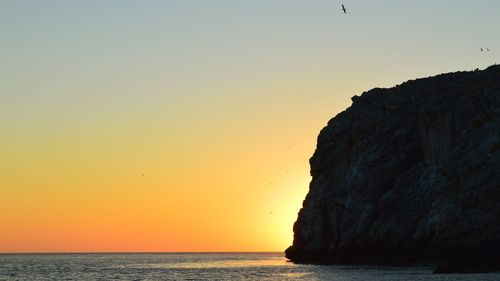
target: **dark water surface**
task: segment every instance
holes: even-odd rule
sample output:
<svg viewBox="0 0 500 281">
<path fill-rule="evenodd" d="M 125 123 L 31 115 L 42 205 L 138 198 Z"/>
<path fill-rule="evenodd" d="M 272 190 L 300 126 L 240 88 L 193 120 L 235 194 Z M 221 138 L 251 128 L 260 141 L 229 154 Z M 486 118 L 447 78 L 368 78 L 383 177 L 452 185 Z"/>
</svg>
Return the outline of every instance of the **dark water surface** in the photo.
<svg viewBox="0 0 500 281">
<path fill-rule="evenodd" d="M 286 261 L 282 253 L 169 253 L 151 254 L 146 254 L 0 254 L 0 280 L 323 280 L 344 281 L 363 280 L 376 281 L 381 280 L 394 281 L 427 280 L 471 281 L 476 280 L 500 280 L 500 274 L 472 274 L 432 275 L 432 268 L 426 267 L 412 267 L 408 268 L 388 267 L 296 265 Z"/>
</svg>

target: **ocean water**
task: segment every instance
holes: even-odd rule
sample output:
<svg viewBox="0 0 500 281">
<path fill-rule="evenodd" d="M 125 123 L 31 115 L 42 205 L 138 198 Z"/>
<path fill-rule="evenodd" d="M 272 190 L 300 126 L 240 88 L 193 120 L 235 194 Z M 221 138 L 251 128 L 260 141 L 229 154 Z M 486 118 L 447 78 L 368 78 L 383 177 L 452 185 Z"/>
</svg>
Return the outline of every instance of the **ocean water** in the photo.
<svg viewBox="0 0 500 281">
<path fill-rule="evenodd" d="M 470 274 L 432 275 L 432 267 L 379 267 L 357 266 L 331 266 L 297 265 L 286 261 L 282 253 L 169 253 L 147 254 L 0 254 L 0 280 L 317 280 L 350 281 L 358 280 L 369 281 L 385 280 L 384 281 L 438 280 L 461 281 L 500 280 L 500 274 Z"/>
</svg>

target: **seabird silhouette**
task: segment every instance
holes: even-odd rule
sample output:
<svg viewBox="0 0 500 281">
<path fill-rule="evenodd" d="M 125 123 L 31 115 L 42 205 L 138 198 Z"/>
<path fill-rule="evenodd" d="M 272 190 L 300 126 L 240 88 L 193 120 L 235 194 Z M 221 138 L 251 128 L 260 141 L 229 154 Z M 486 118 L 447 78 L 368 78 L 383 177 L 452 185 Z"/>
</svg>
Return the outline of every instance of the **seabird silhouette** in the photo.
<svg viewBox="0 0 500 281">
<path fill-rule="evenodd" d="M 345 6 L 342 4 L 342 11 L 346 14 L 347 13 L 346 10 Z"/>
</svg>

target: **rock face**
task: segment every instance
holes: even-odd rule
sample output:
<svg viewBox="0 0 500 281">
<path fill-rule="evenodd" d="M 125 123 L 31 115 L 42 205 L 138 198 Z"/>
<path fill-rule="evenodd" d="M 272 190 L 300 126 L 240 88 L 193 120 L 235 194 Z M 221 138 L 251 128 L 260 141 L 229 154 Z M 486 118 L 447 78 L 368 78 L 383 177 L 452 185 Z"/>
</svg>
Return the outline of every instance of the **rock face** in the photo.
<svg viewBox="0 0 500 281">
<path fill-rule="evenodd" d="M 352 106 L 329 121 L 319 134 L 316 151 L 310 160 L 312 179 L 308 193 L 294 225 L 294 242 L 286 251 L 287 258 L 296 263 L 431 263 L 440 264 L 437 271 L 486 271 L 500 268 L 500 65 L 481 71 L 450 73 L 428 78 L 409 81 L 390 89 L 374 89 L 352 98 Z"/>
</svg>

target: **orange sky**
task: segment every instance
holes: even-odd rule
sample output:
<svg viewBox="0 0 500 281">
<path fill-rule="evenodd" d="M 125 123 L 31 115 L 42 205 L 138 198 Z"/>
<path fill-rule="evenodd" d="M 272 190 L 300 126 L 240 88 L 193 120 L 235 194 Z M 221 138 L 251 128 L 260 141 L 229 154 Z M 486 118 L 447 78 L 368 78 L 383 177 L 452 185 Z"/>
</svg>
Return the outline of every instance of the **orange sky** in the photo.
<svg viewBox="0 0 500 281">
<path fill-rule="evenodd" d="M 312 148 L 304 149 L 305 136 L 294 135 L 294 128 L 268 128 L 268 138 L 255 138 L 255 133 L 244 128 L 235 132 L 229 132 L 223 137 L 201 133 L 190 140 L 170 140 L 168 135 L 159 140 L 156 132 L 145 130 L 128 134 L 130 128 L 121 133 L 111 126 L 106 126 L 106 131 L 82 133 L 82 127 L 46 136 L 20 137 L 27 143 L 11 143 L 5 151 L 2 163 L 2 186 L 0 210 L 0 220 L 5 227 L 0 234 L 0 252 L 32 251 L 224 251 L 281 250 L 291 242 L 291 226 L 309 184 L 307 158 Z M 283 135 L 290 135 L 288 141 L 283 143 Z"/>
<path fill-rule="evenodd" d="M 18 125 L 2 141 L 2 160 L 0 164 L 0 221 L 3 227 L 0 233 L 0 252 L 114 251 L 282 251 L 292 242 L 292 226 L 307 190 L 310 178 L 308 160 L 314 150 L 316 136 L 326 117 L 324 112 L 317 112 L 311 103 L 298 95 L 306 89 L 290 89 L 285 81 L 270 89 L 267 83 L 249 85 L 246 91 L 266 94 L 276 90 L 290 94 L 288 106 L 281 108 L 265 104 L 244 104 L 212 111 L 211 105 L 199 105 L 197 110 L 170 116 L 167 105 L 164 110 L 139 114 L 134 112 L 112 117 L 95 116 L 113 110 L 113 105 L 103 105 L 109 109 L 89 114 L 86 119 L 73 112 L 60 117 L 46 113 L 40 114 L 36 120 L 11 119 Z M 19 117 L 13 111 L 11 117 Z"/>
</svg>

